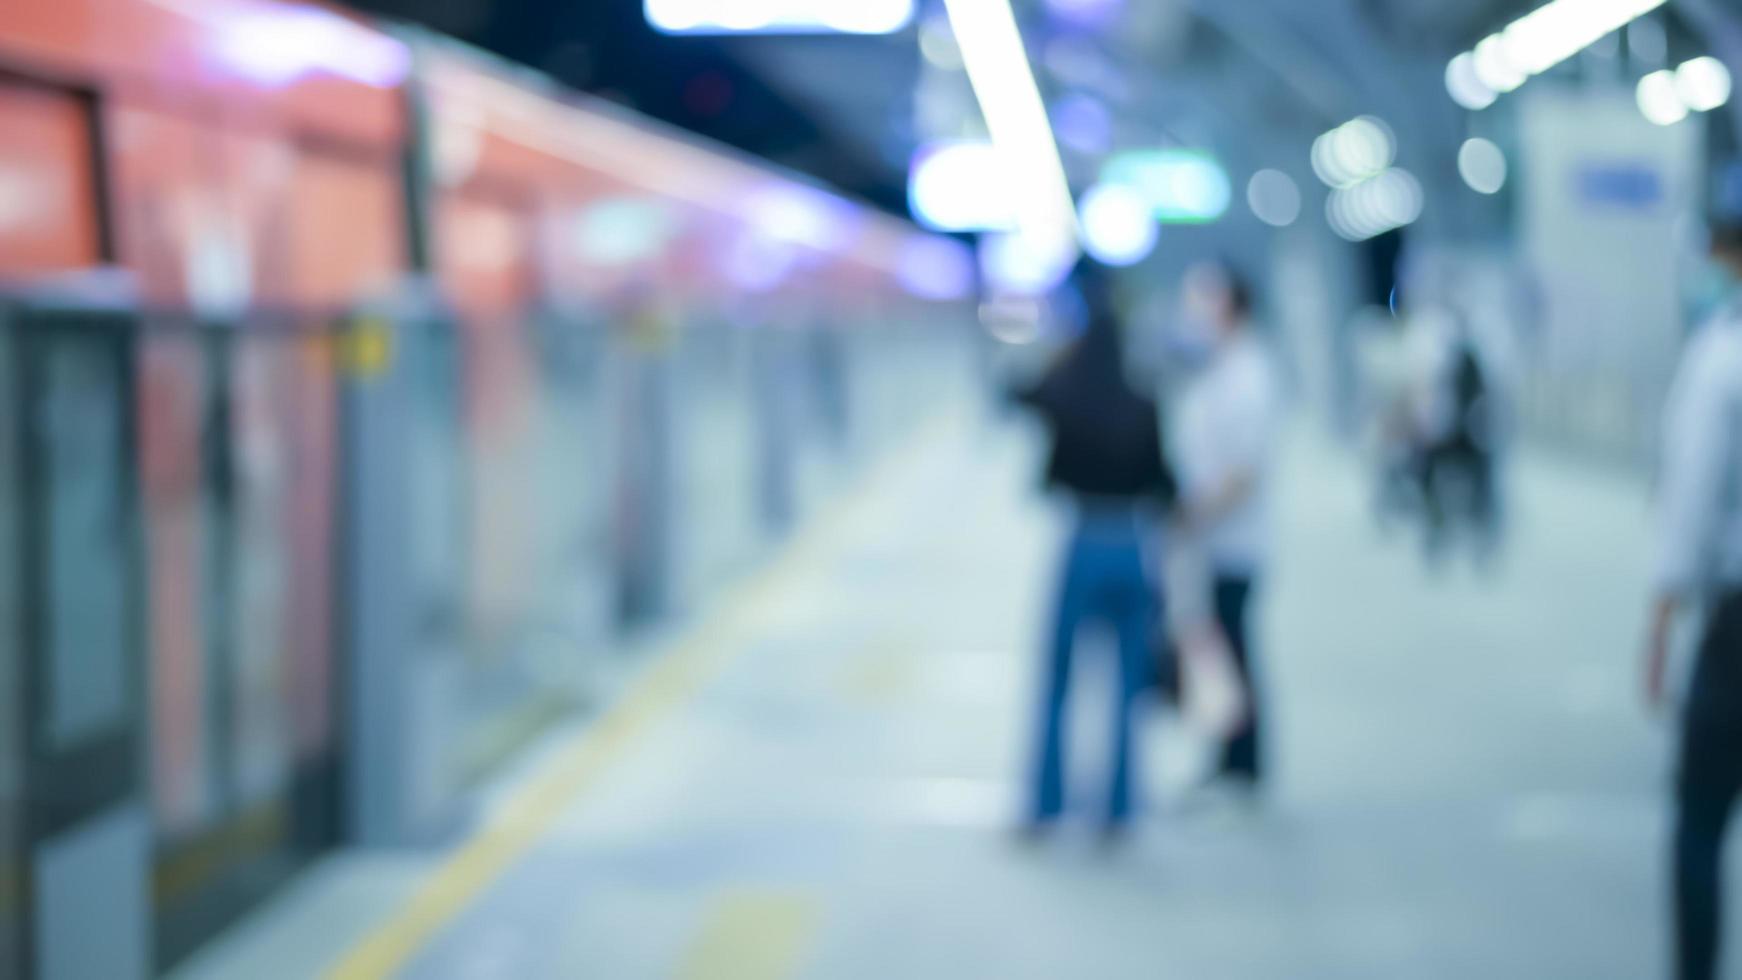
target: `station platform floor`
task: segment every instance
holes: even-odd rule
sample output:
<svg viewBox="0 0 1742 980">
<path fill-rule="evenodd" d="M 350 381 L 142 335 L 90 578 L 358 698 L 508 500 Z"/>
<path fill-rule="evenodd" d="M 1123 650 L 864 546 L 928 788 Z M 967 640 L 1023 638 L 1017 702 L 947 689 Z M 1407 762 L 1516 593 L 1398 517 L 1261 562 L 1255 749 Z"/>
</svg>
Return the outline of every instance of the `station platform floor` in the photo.
<svg viewBox="0 0 1742 980">
<path fill-rule="evenodd" d="M 1636 691 L 1648 534 L 1644 484 L 1579 464 L 1531 455 L 1512 467 L 1509 545 L 1490 579 L 1457 564 L 1430 572 L 1405 538 L 1385 538 L 1370 520 L 1363 470 L 1303 428 L 1291 436 L 1278 480 L 1277 560 L 1260 605 L 1277 781 L 1263 812 L 1240 820 L 1179 809 L 1174 803 L 1200 747 L 1159 715 L 1143 732 L 1151 804 L 1134 838 L 1112 851 L 1073 831 L 1033 848 L 1014 840 L 1038 649 L 1061 520 L 1036 490 L 1034 441 L 1019 428 L 974 418 L 943 421 L 806 527 L 792 547 L 648 658 L 606 710 L 552 735 L 491 788 L 475 832 L 441 853 L 339 853 L 177 971 L 181 979 L 302 977 L 515 978 L 1149 978 L 1335 980 L 1418 978 L 1637 978 L 1663 975 L 1665 936 L 1661 868 L 1671 728 L 1646 716 Z M 1097 679 L 1088 676 L 1076 729 L 1092 744 Z"/>
</svg>

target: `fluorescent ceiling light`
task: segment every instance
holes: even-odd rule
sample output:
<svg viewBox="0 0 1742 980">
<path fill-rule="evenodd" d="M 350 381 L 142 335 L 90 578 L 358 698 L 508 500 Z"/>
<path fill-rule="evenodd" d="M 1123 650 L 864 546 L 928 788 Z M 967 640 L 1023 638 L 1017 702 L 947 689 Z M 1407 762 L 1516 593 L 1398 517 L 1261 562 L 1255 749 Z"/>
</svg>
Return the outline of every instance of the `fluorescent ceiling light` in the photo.
<svg viewBox="0 0 1742 980">
<path fill-rule="evenodd" d="M 1496 93 L 1512 92 L 1530 78 L 1552 68 L 1662 5 L 1668 0 L 1553 0 L 1482 40 L 1472 51 L 1458 57 L 1448 66 L 1447 85 L 1454 99 L 1469 109 L 1485 108 L 1492 100 L 1484 101 L 1469 75 L 1473 72 L 1475 82 Z"/>
<path fill-rule="evenodd" d="M 1016 188 L 1019 223 L 1029 243 L 1056 242 L 1039 248 L 1054 253 L 1075 252 L 1078 230 L 1074 203 L 1044 103 L 1029 63 L 1023 40 L 1008 0 L 945 0 L 945 7 L 972 86 L 999 157 L 1008 163 Z"/>
<path fill-rule="evenodd" d="M 915 15 L 915 0 L 644 0 L 644 13 L 648 23 L 661 32 L 675 34 L 796 33 L 836 33 L 874 35 L 895 33 L 909 26 Z"/>
<path fill-rule="evenodd" d="M 1474 53 L 1466 52 L 1454 58 L 1448 65 L 1446 73 L 1446 86 L 1449 94 L 1461 107 L 1471 110 L 1485 109 L 1497 100 L 1499 93 L 1482 80 L 1476 68 Z"/>
<path fill-rule="evenodd" d="M 1478 78 L 1483 84 L 1500 93 L 1511 92 L 1528 80 L 1528 74 L 1512 61 L 1500 36 L 1495 35 L 1484 39 L 1473 51 L 1474 65 Z"/>
</svg>

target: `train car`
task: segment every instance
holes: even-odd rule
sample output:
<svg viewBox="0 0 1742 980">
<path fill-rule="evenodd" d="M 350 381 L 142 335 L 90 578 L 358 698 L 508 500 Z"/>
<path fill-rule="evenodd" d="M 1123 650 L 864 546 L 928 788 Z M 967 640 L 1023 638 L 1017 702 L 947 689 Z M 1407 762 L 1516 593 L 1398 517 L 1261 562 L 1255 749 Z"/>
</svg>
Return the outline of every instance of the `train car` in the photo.
<svg viewBox="0 0 1742 980">
<path fill-rule="evenodd" d="M 26 555 L 25 583 L 52 573 L 12 635 L 36 639 L 6 646 L 20 685 L 22 776 L 29 798 L 9 801 L 20 818 L 9 854 L 24 854 L 135 797 L 145 797 L 143 832 L 159 933 L 143 940 L 172 960 L 314 851 L 335 840 L 340 721 L 335 688 L 338 650 L 332 575 L 339 437 L 337 384 L 327 328 L 344 309 L 395 282 L 408 270 L 402 173 L 407 132 L 402 89 L 411 61 L 401 41 L 325 7 L 258 2 L 75 0 L 4 5 L 0 30 L 0 276 L 19 289 L 69 294 L 37 311 L 17 339 L 16 369 L 64 370 L 88 411 L 107 404 L 123 414 L 109 429 L 69 422 L 54 445 L 121 443 L 126 459 L 99 469 L 73 451 L 29 453 L 11 469 L 34 482 L 23 524 L 60 512 Z M 75 623 L 121 607 L 136 608 L 140 642 L 127 649 L 142 696 L 118 698 L 103 677 L 124 665 L 101 652 L 131 635 L 79 635 Z M 14 947 L 60 956 L 44 929 L 59 909 L 35 916 L 34 937 L 8 915 Z M 75 274 L 99 268 L 125 271 L 121 289 L 59 289 Z M 137 536 L 120 531 L 114 502 L 91 499 L 100 482 L 136 515 Z M 118 581 L 113 570 L 135 542 L 138 573 Z M 68 718 L 79 719 L 75 739 L 41 740 Z M 116 324 L 106 335 L 79 327 L 100 310 Z M 13 400 L 6 415 L 23 420 L 37 409 Z"/>
<path fill-rule="evenodd" d="M 558 89 L 529 73 L 428 35 L 413 35 L 426 197 L 432 261 L 455 314 L 464 361 L 462 425 L 468 506 L 466 690 L 508 712 L 482 706 L 462 712 L 479 732 L 469 747 L 457 747 L 461 775 L 488 766 L 504 733 L 528 729 L 511 718 L 549 710 L 530 690 L 561 698 L 552 676 L 574 676 L 572 650 L 596 642 L 604 623 L 632 623 L 683 611 L 753 559 L 823 490 L 813 472 L 851 459 L 854 423 L 864 414 L 866 448 L 876 439 L 874 401 L 851 411 L 852 368 L 883 375 L 877 359 L 912 333 L 892 314 L 913 299 L 900 285 L 901 262 L 916 245 L 938 258 L 938 241 L 823 190 Z M 924 404 L 911 388 L 927 374 L 924 364 L 909 363 L 906 398 L 885 394 L 883 404 Z M 960 342 L 932 324 L 933 352 Z M 852 334 L 864 334 L 864 356 L 853 357 Z M 522 475 L 540 468 L 548 478 L 529 482 Z M 963 257 L 944 246 L 945 263 Z"/>
<path fill-rule="evenodd" d="M 451 801 L 547 722 L 598 696 L 625 627 L 679 615 L 760 556 L 861 461 L 896 442 L 915 412 L 945 396 L 961 364 L 965 250 L 799 180 L 560 89 L 538 76 L 420 32 L 384 29 L 330 7 L 268 0 L 32 0 L 0 6 L 0 575 L 0 908 L 28 910 L 0 915 L 0 976 L 53 972 L 55 924 L 66 919 L 42 855 L 141 839 L 150 928 L 137 941 L 160 965 L 175 961 L 316 854 L 350 835 L 355 758 L 358 583 L 354 391 L 380 370 L 402 373 L 416 447 L 404 485 L 424 629 L 415 642 L 443 679 L 421 733 L 426 797 Z M 412 293 L 426 299 L 411 326 L 394 299 Z M 389 343 L 357 326 L 385 317 Z"/>
</svg>

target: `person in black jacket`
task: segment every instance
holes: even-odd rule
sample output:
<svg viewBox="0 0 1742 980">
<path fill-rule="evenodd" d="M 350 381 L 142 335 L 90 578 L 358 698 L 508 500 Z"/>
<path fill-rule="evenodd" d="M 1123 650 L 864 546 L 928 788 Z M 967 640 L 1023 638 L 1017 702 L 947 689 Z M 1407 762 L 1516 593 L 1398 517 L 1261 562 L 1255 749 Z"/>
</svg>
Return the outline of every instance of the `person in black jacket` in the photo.
<svg viewBox="0 0 1742 980">
<path fill-rule="evenodd" d="M 1118 639 L 1118 670 L 1110 776 L 1104 817 L 1109 834 L 1124 829 L 1133 810 L 1133 702 L 1151 681 L 1151 642 L 1160 612 L 1160 593 L 1148 552 L 1159 536 L 1160 518 L 1173 504 L 1177 487 L 1163 454 L 1160 414 L 1155 401 L 1135 391 L 1126 379 L 1121 328 L 1107 271 L 1085 259 L 1072 275 L 1087 310 L 1087 326 L 1081 337 L 1035 385 L 1017 398 L 1036 412 L 1048 427 L 1051 444 L 1045 475 L 1048 487 L 1067 496 L 1074 510 L 1074 527 L 1064 555 L 1053 629 L 1043 659 L 1036 759 L 1027 831 L 1042 831 L 1063 815 L 1065 791 L 1064 718 L 1075 639 L 1081 626 L 1098 621 L 1114 629 Z"/>
</svg>

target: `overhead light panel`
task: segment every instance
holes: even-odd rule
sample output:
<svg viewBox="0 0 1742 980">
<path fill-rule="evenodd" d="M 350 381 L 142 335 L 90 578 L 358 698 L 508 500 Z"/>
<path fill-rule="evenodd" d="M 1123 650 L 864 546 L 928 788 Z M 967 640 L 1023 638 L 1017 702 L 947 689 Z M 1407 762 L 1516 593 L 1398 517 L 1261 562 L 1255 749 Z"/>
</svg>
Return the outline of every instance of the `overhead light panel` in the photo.
<svg viewBox="0 0 1742 980">
<path fill-rule="evenodd" d="M 1075 203 L 1048 116 L 1009 0 L 945 0 L 945 6 L 969 79 L 999 158 L 1009 167 L 1018 208 L 1017 219 L 1027 248 L 1051 255 L 1076 253 L 1078 232 Z"/>
<path fill-rule="evenodd" d="M 915 0 L 704 0 L 644 0 L 645 20 L 658 31 L 670 34 L 784 34 L 829 33 L 875 35 L 895 33 L 907 27 L 915 18 Z"/>
<path fill-rule="evenodd" d="M 1493 101 L 1482 97 L 1474 82 L 1498 95 L 1515 90 L 1531 77 L 1542 74 L 1642 16 L 1664 5 L 1667 0 L 1553 0 L 1480 41 L 1472 51 L 1457 56 L 1447 68 L 1447 89 L 1460 104 L 1473 109 L 1484 108 Z"/>
</svg>

